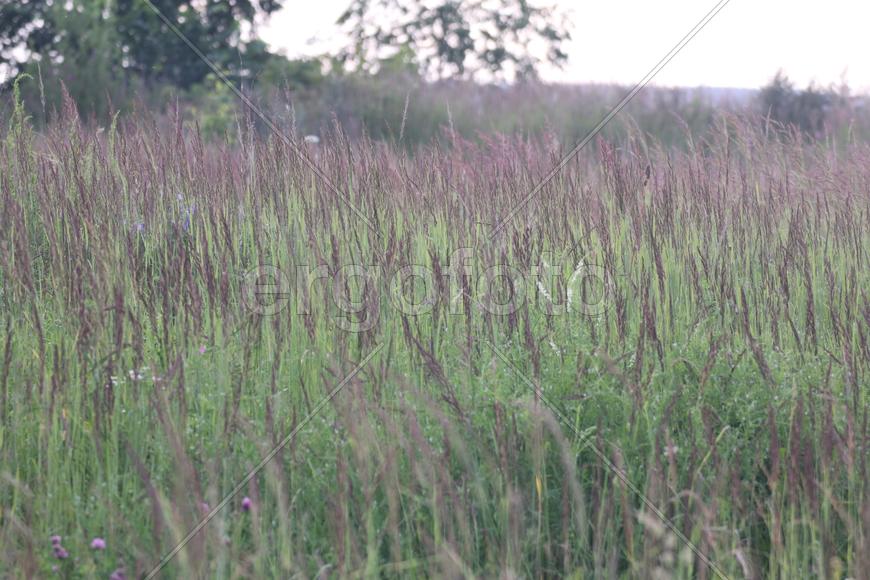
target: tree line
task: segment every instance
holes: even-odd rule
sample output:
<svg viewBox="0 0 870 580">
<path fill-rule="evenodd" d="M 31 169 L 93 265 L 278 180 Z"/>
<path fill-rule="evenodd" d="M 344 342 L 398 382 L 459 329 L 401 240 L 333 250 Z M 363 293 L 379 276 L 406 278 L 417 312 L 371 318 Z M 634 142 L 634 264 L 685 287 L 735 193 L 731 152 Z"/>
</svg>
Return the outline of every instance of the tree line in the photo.
<svg viewBox="0 0 870 580">
<path fill-rule="evenodd" d="M 485 81 L 502 80 L 526 81 L 536 79 L 543 65 L 560 67 L 567 59 L 565 43 L 570 39 L 570 23 L 561 12 L 549 7 L 531 6 L 527 0 L 494 0 L 484 3 L 453 0 L 352 0 L 335 23 L 348 42 L 341 50 L 315 58 L 293 60 L 271 50 L 256 34 L 257 28 L 279 9 L 295 9 L 292 0 L 0 0 L 0 72 L 7 79 L 0 90 L 10 91 L 13 80 L 25 73 L 35 80 L 22 89 L 30 111 L 58 109 L 65 93 L 84 115 L 99 118 L 135 102 L 150 109 L 160 109 L 173 96 L 182 95 L 192 106 L 202 108 L 210 118 L 232 115 L 232 99 L 208 65 L 187 44 L 192 43 L 236 85 L 246 91 L 259 92 L 320 90 L 325 80 L 350 75 L 374 78 L 389 72 L 409 75 L 427 82 L 448 79 Z M 808 135 L 821 136 L 848 106 L 850 98 L 846 90 L 811 86 L 800 90 L 781 72 L 759 92 L 753 104 L 766 118 L 797 127 Z M 347 89 L 347 81 L 331 86 Z"/>
</svg>

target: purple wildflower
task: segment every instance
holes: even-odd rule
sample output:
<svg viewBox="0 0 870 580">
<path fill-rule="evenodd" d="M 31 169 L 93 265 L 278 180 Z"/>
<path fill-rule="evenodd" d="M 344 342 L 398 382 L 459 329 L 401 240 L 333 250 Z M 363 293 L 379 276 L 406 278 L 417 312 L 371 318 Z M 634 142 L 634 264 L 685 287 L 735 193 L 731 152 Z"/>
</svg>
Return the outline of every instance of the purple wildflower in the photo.
<svg viewBox="0 0 870 580">
<path fill-rule="evenodd" d="M 202 355 L 204 355 L 206 351 L 207 350 L 205 345 L 201 345 L 199 349 L 199 353 Z"/>
<path fill-rule="evenodd" d="M 110 576 L 109 580 L 126 580 L 126 575 L 124 567 L 114 570 Z"/>
<path fill-rule="evenodd" d="M 200 507 L 200 508 L 204 515 L 207 515 L 210 511 L 210 507 L 208 503 L 206 502 L 201 502 Z"/>
<path fill-rule="evenodd" d="M 53 552 L 55 557 L 62 560 L 67 558 L 70 554 L 59 544 L 54 546 Z"/>
<path fill-rule="evenodd" d="M 242 499 L 241 506 L 242 510 L 246 512 L 251 510 L 252 504 L 252 500 L 248 497 L 247 496 Z"/>
<path fill-rule="evenodd" d="M 106 546 L 106 541 L 102 538 L 97 537 L 92 540 L 90 545 L 91 549 L 98 550 L 105 550 Z"/>
<path fill-rule="evenodd" d="M 50 539 L 52 546 L 57 546 L 61 545 L 62 537 L 58 535 L 51 535 Z"/>
</svg>

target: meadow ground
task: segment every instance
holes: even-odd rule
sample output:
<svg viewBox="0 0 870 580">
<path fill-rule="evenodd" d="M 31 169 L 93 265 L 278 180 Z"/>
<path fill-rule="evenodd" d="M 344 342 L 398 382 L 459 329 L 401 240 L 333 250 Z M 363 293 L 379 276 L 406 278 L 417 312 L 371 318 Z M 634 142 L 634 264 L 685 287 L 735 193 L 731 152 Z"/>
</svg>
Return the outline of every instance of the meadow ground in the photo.
<svg viewBox="0 0 870 580">
<path fill-rule="evenodd" d="M 199 523 L 211 518 L 156 574 L 168 578 L 307 577 L 866 578 L 870 573 L 867 386 L 870 361 L 870 147 L 855 143 L 836 148 L 734 118 L 723 118 L 705 138 L 670 150 L 639 136 L 592 143 L 526 203 L 522 202 L 566 151 L 553 141 L 494 137 L 409 152 L 379 142 L 347 142 L 339 132 L 304 150 L 323 172 L 314 171 L 283 142 L 241 127 L 238 146 L 205 145 L 191 126 L 160 129 L 148 119 L 127 120 L 104 131 L 91 131 L 68 110 L 64 120 L 37 134 L 19 114 L 5 130 L 0 157 L 0 577 L 129 578 L 147 576 Z"/>
</svg>

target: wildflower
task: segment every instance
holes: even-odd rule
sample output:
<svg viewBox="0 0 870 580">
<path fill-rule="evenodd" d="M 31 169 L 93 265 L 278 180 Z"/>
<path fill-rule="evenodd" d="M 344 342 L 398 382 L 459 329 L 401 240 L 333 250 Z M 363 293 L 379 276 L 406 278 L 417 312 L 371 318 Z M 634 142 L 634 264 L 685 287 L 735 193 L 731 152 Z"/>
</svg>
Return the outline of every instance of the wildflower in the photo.
<svg viewBox="0 0 870 580">
<path fill-rule="evenodd" d="M 144 232 L 145 228 L 144 221 L 138 221 L 128 222 L 126 219 L 121 222 L 125 228 L 129 228 L 131 232 L 136 233 L 140 233 Z"/>
<path fill-rule="evenodd" d="M 206 351 L 206 347 L 205 345 L 201 345 L 199 348 L 199 351 L 200 355 L 204 355 Z"/>
<path fill-rule="evenodd" d="M 200 508 L 203 513 L 204 514 L 208 514 L 210 511 L 210 505 L 206 502 L 201 502 L 200 507 Z"/>
<path fill-rule="evenodd" d="M 98 550 L 106 550 L 106 541 L 102 538 L 97 537 L 92 540 L 90 545 L 91 549 Z"/>
<path fill-rule="evenodd" d="M 53 552 L 55 557 L 62 560 L 68 558 L 69 554 L 60 544 L 54 546 Z"/>
<path fill-rule="evenodd" d="M 50 539 L 52 546 L 57 546 L 61 545 L 62 537 L 58 535 L 52 535 Z"/>
<path fill-rule="evenodd" d="M 116 569 L 110 576 L 108 580 L 126 580 L 126 575 L 124 567 Z"/>
<path fill-rule="evenodd" d="M 251 510 L 252 504 L 252 500 L 248 497 L 247 496 L 242 499 L 241 506 L 242 510 L 246 512 Z"/>
<path fill-rule="evenodd" d="M 551 348 L 556 354 L 560 356 L 562 355 L 562 351 L 556 344 L 552 339 L 549 339 L 549 344 Z"/>
</svg>

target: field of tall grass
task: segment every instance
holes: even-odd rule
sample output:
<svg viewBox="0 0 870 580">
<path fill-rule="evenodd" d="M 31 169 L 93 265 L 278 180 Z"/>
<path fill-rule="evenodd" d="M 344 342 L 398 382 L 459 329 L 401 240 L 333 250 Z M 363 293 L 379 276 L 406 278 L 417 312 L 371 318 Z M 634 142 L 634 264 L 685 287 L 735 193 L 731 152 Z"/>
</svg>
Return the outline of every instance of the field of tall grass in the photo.
<svg viewBox="0 0 870 580">
<path fill-rule="evenodd" d="M 169 130 L 146 117 L 122 119 L 104 131 L 83 126 L 69 103 L 60 120 L 36 132 L 18 108 L 0 146 L 0 577 L 78 578 L 549 577 L 598 578 L 870 578 L 870 485 L 867 399 L 870 341 L 870 146 L 854 142 L 835 149 L 756 120 L 722 116 L 704 136 L 670 149 L 640 134 L 590 143 L 530 199 L 528 195 L 571 147 L 555 139 L 494 136 L 471 141 L 448 131 L 445 145 L 411 151 L 335 131 L 316 144 L 293 145 L 240 125 L 235 146 L 202 142 L 195 128 L 179 122 Z"/>
</svg>

